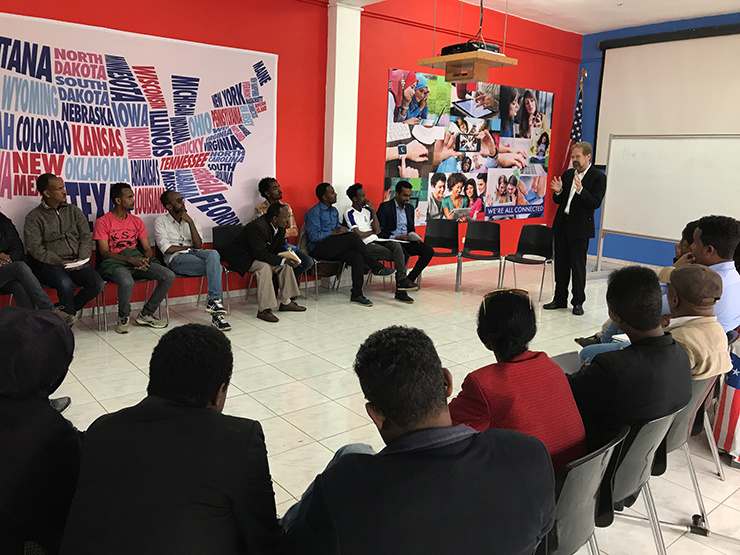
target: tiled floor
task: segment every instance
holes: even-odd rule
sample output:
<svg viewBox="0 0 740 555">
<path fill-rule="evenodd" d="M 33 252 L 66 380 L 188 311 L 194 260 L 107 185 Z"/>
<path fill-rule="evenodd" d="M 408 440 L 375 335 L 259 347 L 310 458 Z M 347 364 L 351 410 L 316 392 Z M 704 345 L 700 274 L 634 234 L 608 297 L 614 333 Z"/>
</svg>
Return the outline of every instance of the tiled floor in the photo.
<svg viewBox="0 0 740 555">
<path fill-rule="evenodd" d="M 232 298 L 230 320 L 234 329 L 226 334 L 232 341 L 235 366 L 225 413 L 259 419 L 264 427 L 279 513 L 284 513 L 342 444 L 362 441 L 381 449 L 381 439 L 365 412 L 363 395 L 351 367 L 358 345 L 373 331 L 394 323 L 422 327 L 435 343 L 444 364 L 450 369 L 458 389 L 467 373 L 494 360 L 478 341 L 475 331 L 475 313 L 482 295 L 496 287 L 496 264 L 466 263 L 461 293 L 454 293 L 454 266 L 428 268 L 425 273 L 422 290 L 412 294 L 416 302 L 410 305 L 394 301 L 391 291 L 383 291 L 381 279 L 376 279 L 365 291 L 375 304 L 371 309 L 349 304 L 346 285 L 337 292 L 322 288 L 318 302 L 312 297 L 299 300 L 309 308 L 306 313 L 279 313 L 280 323 L 267 323 L 255 318 L 256 310 L 254 294 L 248 302 Z M 70 373 L 56 395 L 70 395 L 74 402 L 65 415 L 82 430 L 101 415 L 136 403 L 146 395 L 148 357 L 163 331 L 133 325 L 129 335 L 98 331 L 92 317 L 85 317 L 74 328 L 77 346 Z M 588 274 L 586 314 L 579 318 L 564 310 L 543 311 L 537 301 L 539 331 L 530 348 L 554 355 L 575 349 L 573 337 L 592 334 L 606 318 L 605 296 L 607 271 Z M 713 530 L 740 538 L 740 471 L 726 467 L 726 482 L 717 479 L 706 441 L 692 442 L 692 453 Z M 651 480 L 660 519 L 687 524 L 697 508 L 682 451 L 671 453 L 668 473 Z M 596 531 L 600 549 L 608 555 L 655 553 L 650 527 L 618 519 L 610 528 Z M 669 555 L 692 554 L 740 553 L 740 546 L 720 539 L 685 535 L 663 528 Z M 177 304 L 172 303 L 171 326 L 192 322 L 210 324 L 210 317 L 193 303 Z M 538 268 L 518 267 L 519 287 L 528 288 L 536 301 L 541 274 Z M 542 302 L 550 301 L 552 289 L 548 270 Z M 644 506 L 640 500 L 634 508 L 644 515 Z M 510 268 L 507 283 L 513 286 Z"/>
</svg>

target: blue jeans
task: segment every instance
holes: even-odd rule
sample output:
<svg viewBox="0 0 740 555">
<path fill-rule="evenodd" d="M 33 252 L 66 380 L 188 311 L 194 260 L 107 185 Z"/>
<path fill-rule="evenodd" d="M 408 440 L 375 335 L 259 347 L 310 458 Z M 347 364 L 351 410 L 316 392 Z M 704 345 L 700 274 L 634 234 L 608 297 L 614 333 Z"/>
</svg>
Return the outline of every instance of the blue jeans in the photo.
<svg viewBox="0 0 740 555">
<path fill-rule="evenodd" d="M 312 481 L 300 498 L 293 506 L 291 506 L 281 520 L 281 526 L 287 531 L 292 525 L 301 513 L 301 509 L 305 510 L 313 490 L 314 482 Z M 349 444 L 344 446 L 337 450 L 333 457 L 327 465 L 325 470 L 334 465 L 343 455 L 360 453 L 361 454 L 376 455 L 375 451 L 370 445 L 359 443 L 355 444 Z"/>
<path fill-rule="evenodd" d="M 32 259 L 28 261 L 34 273 L 41 283 L 56 289 L 60 304 L 64 306 L 64 312 L 74 315 L 92 300 L 96 298 L 103 290 L 105 283 L 101 276 L 87 263 L 78 269 L 67 271 L 61 266 L 42 263 Z M 74 292 L 77 286 L 82 288 L 75 296 Z"/>
<path fill-rule="evenodd" d="M 219 253 L 215 250 L 191 249 L 176 255 L 170 260 L 169 267 L 177 274 L 188 276 L 201 276 L 205 275 L 207 279 L 208 300 L 222 300 L 222 269 Z"/>
<path fill-rule="evenodd" d="M 22 260 L 1 265 L 0 268 L 0 290 L 13 294 L 17 306 L 23 308 L 32 309 L 37 308 L 51 310 L 53 306 L 48 296 L 31 270 Z"/>
<path fill-rule="evenodd" d="M 301 262 L 300 266 L 294 268 L 294 271 L 296 278 L 297 283 L 300 285 L 301 279 L 302 274 L 306 273 L 314 264 L 314 261 L 312 257 L 306 253 L 298 249 L 294 249 L 296 255 L 300 258 Z"/>
<path fill-rule="evenodd" d="M 118 312 L 119 318 L 129 317 L 131 310 L 130 301 L 136 279 L 152 279 L 157 281 L 157 285 L 142 309 L 142 315 L 152 315 L 164 299 L 175 279 L 174 273 L 169 269 L 157 263 L 152 263 L 147 270 L 139 270 L 130 265 L 116 267 L 111 273 L 110 280 L 118 286 Z"/>
</svg>

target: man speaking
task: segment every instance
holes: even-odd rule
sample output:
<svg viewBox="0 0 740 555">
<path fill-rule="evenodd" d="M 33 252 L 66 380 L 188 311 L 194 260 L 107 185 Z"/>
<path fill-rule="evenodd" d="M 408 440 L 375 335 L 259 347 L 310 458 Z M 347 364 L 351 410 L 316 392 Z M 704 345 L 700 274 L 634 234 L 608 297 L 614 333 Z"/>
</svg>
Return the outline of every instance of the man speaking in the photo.
<svg viewBox="0 0 740 555">
<path fill-rule="evenodd" d="M 552 180 L 553 200 L 558 206 L 553 224 L 555 276 L 556 286 L 553 301 L 542 306 L 545 310 L 567 308 L 568 286 L 572 274 L 572 311 L 574 315 L 583 315 L 583 304 L 585 300 L 586 258 L 589 239 L 595 236 L 594 211 L 600 206 L 606 190 L 606 176 L 591 166 L 592 148 L 588 142 L 579 142 L 572 148 L 571 155 L 572 168 L 567 170 L 563 175 Z"/>
</svg>

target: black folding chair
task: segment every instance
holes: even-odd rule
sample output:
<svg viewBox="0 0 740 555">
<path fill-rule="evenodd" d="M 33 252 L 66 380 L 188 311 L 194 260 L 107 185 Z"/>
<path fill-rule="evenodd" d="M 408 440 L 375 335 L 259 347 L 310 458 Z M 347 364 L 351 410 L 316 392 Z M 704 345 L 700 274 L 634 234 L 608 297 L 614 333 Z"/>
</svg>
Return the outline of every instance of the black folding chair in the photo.
<svg viewBox="0 0 740 555">
<path fill-rule="evenodd" d="M 507 255 L 504 259 L 501 281 L 502 284 L 505 275 L 506 261 L 513 263 L 514 279 L 514 283 L 516 288 L 516 264 L 537 265 L 542 265 L 543 268 L 542 273 L 539 301 L 541 301 L 546 269 L 548 264 L 552 265 L 553 261 L 553 233 L 550 227 L 543 225 L 524 225 L 521 230 L 516 253 Z"/>
<path fill-rule="evenodd" d="M 424 241 L 428 245 L 433 248 L 435 257 L 456 257 L 458 261 L 455 290 L 459 292 L 459 287 L 461 276 L 461 254 L 459 250 L 459 241 L 458 222 L 445 219 L 435 219 L 427 222 L 427 226 Z"/>
<path fill-rule="evenodd" d="M 456 291 L 460 290 L 462 275 L 462 259 L 466 258 L 478 260 L 498 260 L 499 263 L 497 287 L 500 287 L 502 279 L 502 259 L 500 251 L 500 224 L 488 221 L 469 221 L 463 250 L 458 258 L 458 265 L 456 285 Z"/>
</svg>

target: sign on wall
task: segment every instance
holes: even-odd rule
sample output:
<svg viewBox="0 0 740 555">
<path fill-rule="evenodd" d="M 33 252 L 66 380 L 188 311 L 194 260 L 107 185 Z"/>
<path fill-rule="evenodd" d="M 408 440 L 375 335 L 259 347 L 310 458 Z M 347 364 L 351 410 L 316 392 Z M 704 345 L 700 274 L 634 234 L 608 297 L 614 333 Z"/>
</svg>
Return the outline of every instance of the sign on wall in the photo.
<svg viewBox="0 0 740 555">
<path fill-rule="evenodd" d="M 397 182 L 403 178 L 412 184 L 412 202 L 416 207 L 416 225 L 424 225 L 427 219 L 443 218 L 465 220 L 543 217 L 550 151 L 553 93 L 488 83 L 450 84 L 441 76 L 391 69 L 389 73 L 385 182 L 386 198 L 391 196 Z"/>
<path fill-rule="evenodd" d="M 65 179 L 68 201 L 81 208 L 91 223 L 110 209 L 109 188 L 115 182 L 131 183 L 136 198 L 134 213 L 143 218 L 151 234 L 154 218 L 165 211 L 158 198 L 165 189 L 177 190 L 187 202 L 188 211 L 202 226 L 209 241 L 212 226 L 250 221 L 257 196 L 256 185 L 259 179 L 275 173 L 277 55 L 178 41 L 40 19 L 0 14 L 4 36 L 0 36 L 0 208 L 21 231 L 24 217 L 40 200 L 34 181 L 40 173 L 52 173 Z"/>
</svg>

